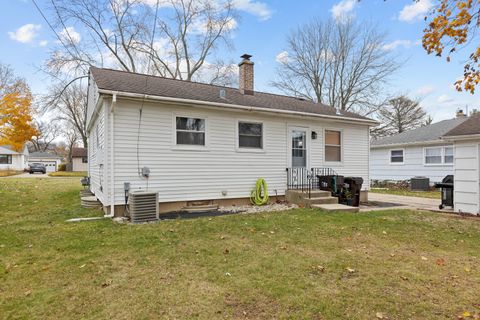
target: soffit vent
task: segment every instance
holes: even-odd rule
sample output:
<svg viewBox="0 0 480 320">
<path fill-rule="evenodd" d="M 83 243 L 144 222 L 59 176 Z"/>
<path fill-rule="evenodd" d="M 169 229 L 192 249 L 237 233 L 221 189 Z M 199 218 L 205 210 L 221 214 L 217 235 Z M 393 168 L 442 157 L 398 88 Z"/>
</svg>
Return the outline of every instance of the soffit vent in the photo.
<svg viewBox="0 0 480 320">
<path fill-rule="evenodd" d="M 154 221 L 159 219 L 159 201 L 157 192 L 137 191 L 129 194 L 129 207 L 131 222 L 136 223 Z"/>
</svg>

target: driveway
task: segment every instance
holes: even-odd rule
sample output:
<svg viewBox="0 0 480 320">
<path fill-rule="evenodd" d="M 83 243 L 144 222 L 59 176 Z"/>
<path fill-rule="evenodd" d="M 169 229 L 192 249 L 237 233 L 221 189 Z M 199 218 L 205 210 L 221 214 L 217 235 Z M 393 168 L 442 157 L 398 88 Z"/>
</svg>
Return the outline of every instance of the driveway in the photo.
<svg viewBox="0 0 480 320">
<path fill-rule="evenodd" d="M 47 174 L 43 174 L 39 173 L 29 174 L 28 172 L 26 173 L 22 173 L 22 174 L 5 177 L 1 177 L 6 179 L 11 178 L 52 178 Z"/>
<path fill-rule="evenodd" d="M 368 200 L 372 202 L 377 202 L 397 204 L 403 208 L 415 209 L 426 210 L 439 211 L 440 199 L 434 199 L 418 197 L 406 196 L 395 195 L 375 193 L 368 193 Z M 450 212 L 453 211 L 447 207 L 448 208 L 441 211 Z"/>
</svg>

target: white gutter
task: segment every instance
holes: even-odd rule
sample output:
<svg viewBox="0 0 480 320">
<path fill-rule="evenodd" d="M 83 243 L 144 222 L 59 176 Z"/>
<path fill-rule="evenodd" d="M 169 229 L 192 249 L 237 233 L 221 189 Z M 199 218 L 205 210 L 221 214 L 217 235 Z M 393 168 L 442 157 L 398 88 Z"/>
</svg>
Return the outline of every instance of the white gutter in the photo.
<svg viewBox="0 0 480 320">
<path fill-rule="evenodd" d="M 473 140 L 480 139 L 480 134 L 471 134 L 469 135 L 463 135 L 449 136 L 445 136 L 441 138 L 444 140 Z"/>
<path fill-rule="evenodd" d="M 99 93 L 111 95 L 117 94 L 122 96 L 134 98 L 175 103 L 189 104 L 206 106 L 207 107 L 219 107 L 242 110 L 251 111 L 283 114 L 297 116 L 317 117 L 320 118 L 331 119 L 343 122 L 353 122 L 374 126 L 379 124 L 378 122 L 373 120 L 344 117 L 329 115 L 317 114 L 305 112 L 286 110 L 273 109 L 257 107 L 251 107 L 240 105 L 224 103 L 202 101 L 198 100 L 156 96 L 140 94 L 99 89 Z"/>
<path fill-rule="evenodd" d="M 417 142 L 403 143 L 386 144 L 380 145 L 371 145 L 371 149 L 381 149 L 393 147 L 402 147 L 402 146 L 406 147 L 410 146 L 427 145 L 444 144 L 446 140 L 439 139 L 438 140 L 418 141 Z"/>
<path fill-rule="evenodd" d="M 109 127 L 110 135 L 110 175 L 111 173 L 110 180 L 110 214 L 105 216 L 113 219 L 115 210 L 115 182 L 114 159 L 114 111 L 117 99 L 117 95 L 113 93 L 110 109 L 110 129 Z"/>
</svg>

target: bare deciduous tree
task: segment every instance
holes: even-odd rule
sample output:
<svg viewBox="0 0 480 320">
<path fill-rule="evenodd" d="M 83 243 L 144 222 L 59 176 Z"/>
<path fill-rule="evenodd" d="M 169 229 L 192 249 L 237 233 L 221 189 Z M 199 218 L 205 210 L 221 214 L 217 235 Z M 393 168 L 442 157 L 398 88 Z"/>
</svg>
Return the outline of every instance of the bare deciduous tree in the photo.
<svg viewBox="0 0 480 320">
<path fill-rule="evenodd" d="M 31 143 L 34 151 L 45 152 L 55 145 L 51 145 L 61 134 L 62 127 L 58 121 L 48 121 L 50 122 L 38 120 L 33 122 L 39 134 L 31 138 Z"/>
<path fill-rule="evenodd" d="M 49 93 L 45 96 L 42 108 L 44 112 L 52 112 L 56 115 L 55 119 L 64 122 L 64 128 L 75 131 L 76 138 L 82 141 L 83 147 L 87 147 L 88 145 L 86 128 L 85 113 L 87 101 L 87 95 L 86 88 L 79 83 L 74 83 L 67 87 L 62 83 L 51 88 Z M 72 133 L 68 132 L 68 136 Z"/>
<path fill-rule="evenodd" d="M 384 43 L 385 35 L 379 32 L 375 26 L 364 24 L 360 25 L 351 20 L 346 20 L 337 23 L 331 21 L 323 22 L 318 19 L 314 20 L 292 32 L 287 39 L 287 48 L 279 62 L 277 73 L 277 79 L 271 83 L 285 93 L 317 101 L 345 111 L 355 111 L 367 115 L 374 114 L 383 103 L 385 95 L 383 90 L 390 76 L 400 67 L 391 54 L 381 49 Z"/>
<path fill-rule="evenodd" d="M 232 47 L 230 34 L 237 21 L 232 0 L 159 0 L 160 12 L 156 15 L 156 0 L 52 0 L 50 8 L 55 18 L 55 26 L 59 31 L 61 46 L 53 52 L 47 62 L 47 68 L 55 77 L 66 71 L 85 74 L 90 65 L 110 66 L 131 72 L 141 72 L 179 79 L 221 83 L 230 79 L 228 75 L 231 71 L 228 64 L 215 58 L 215 54 L 218 49 Z M 78 26 L 84 31 L 82 38 L 70 25 Z M 157 32 L 152 40 L 154 24 Z"/>
<path fill-rule="evenodd" d="M 427 114 L 420 105 L 419 101 L 412 100 L 404 95 L 391 99 L 388 104 L 378 112 L 378 119 L 381 125 L 373 129 L 372 130 L 372 135 L 376 138 L 400 133 L 420 127 L 425 123 Z"/>
</svg>

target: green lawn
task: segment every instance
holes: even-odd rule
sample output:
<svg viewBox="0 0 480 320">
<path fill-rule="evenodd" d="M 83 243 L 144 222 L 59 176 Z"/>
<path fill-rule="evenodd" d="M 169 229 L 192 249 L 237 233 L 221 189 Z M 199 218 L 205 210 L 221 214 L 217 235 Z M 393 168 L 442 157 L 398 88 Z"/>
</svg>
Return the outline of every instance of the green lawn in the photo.
<svg viewBox="0 0 480 320">
<path fill-rule="evenodd" d="M 5 177 L 9 176 L 18 175 L 23 173 L 23 171 L 9 170 L 0 170 L 0 177 Z"/>
<path fill-rule="evenodd" d="M 320 211 L 301 209 L 288 212 L 227 216 L 186 220 L 173 220 L 143 225 L 116 224 L 110 220 L 66 223 L 67 218 L 101 215 L 99 211 L 80 208 L 78 193 L 81 187 L 77 178 L 37 179 L 13 179 L 0 180 L 0 318 L 7 319 L 308 319 L 454 319 L 465 312 L 479 315 L 480 269 L 480 220 L 433 213 L 394 210 L 361 214 L 342 213 L 328 214 Z"/>
<path fill-rule="evenodd" d="M 385 194 L 399 195 L 404 196 L 410 196 L 428 198 L 436 199 L 440 199 L 441 197 L 441 192 L 437 190 L 433 191 L 413 191 L 405 189 L 394 189 L 378 188 L 380 189 L 375 188 L 371 188 L 369 192 Z"/>
<path fill-rule="evenodd" d="M 56 171 L 58 172 L 53 172 L 48 174 L 49 176 L 54 177 L 83 177 L 88 176 L 87 172 L 74 172 L 60 171 Z"/>
</svg>

